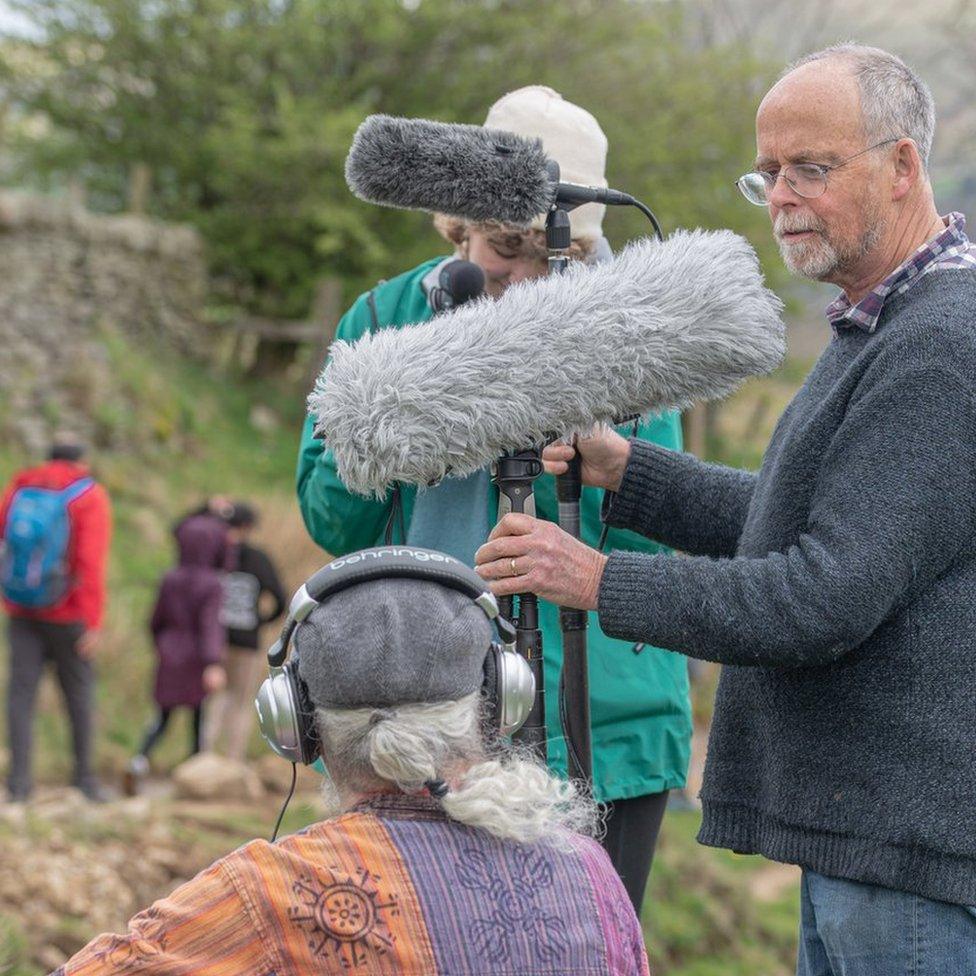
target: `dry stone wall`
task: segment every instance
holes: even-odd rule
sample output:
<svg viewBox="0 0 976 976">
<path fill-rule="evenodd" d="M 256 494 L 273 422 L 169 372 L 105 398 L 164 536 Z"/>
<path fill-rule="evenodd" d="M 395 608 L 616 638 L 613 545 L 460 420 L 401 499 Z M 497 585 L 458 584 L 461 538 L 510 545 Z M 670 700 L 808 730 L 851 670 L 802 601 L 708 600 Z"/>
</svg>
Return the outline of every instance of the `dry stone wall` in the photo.
<svg viewBox="0 0 976 976">
<path fill-rule="evenodd" d="M 111 356 L 104 337 L 120 333 L 137 341 L 157 336 L 193 355 L 206 355 L 207 340 L 200 322 L 207 289 L 206 269 L 201 241 L 193 229 L 161 223 L 134 215 L 110 216 L 92 214 L 68 201 L 20 193 L 0 192 L 0 436 L 13 439 L 33 453 L 42 450 L 54 428 L 68 423 L 88 437 L 92 402 L 111 394 L 113 383 Z"/>
</svg>

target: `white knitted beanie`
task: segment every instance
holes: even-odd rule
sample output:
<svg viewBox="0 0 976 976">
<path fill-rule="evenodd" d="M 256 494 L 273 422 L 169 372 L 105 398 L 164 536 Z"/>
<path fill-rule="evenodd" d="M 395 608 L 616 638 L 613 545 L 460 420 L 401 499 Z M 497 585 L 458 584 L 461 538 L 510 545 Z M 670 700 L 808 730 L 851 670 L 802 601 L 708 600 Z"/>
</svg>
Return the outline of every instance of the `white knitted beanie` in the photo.
<svg viewBox="0 0 976 976">
<path fill-rule="evenodd" d="M 546 154 L 559 163 L 561 181 L 606 188 L 605 168 L 607 151 L 607 139 L 596 119 L 589 112 L 563 99 L 559 93 L 547 86 L 533 85 L 507 93 L 492 105 L 484 123 L 485 127 L 509 131 L 521 136 L 541 138 Z M 605 208 L 602 204 L 586 204 L 573 210 L 569 213 L 573 239 L 598 238 L 602 236 L 602 224 Z M 532 228 L 543 229 L 546 221 L 544 215 L 533 221 Z"/>
</svg>

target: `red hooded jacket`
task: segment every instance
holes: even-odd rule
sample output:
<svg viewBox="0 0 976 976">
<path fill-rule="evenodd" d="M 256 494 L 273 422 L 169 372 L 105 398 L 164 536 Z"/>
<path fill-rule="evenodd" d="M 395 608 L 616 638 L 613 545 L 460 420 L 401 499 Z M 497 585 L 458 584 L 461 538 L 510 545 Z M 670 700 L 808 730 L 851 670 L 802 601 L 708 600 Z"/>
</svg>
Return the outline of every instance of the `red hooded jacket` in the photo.
<svg viewBox="0 0 976 976">
<path fill-rule="evenodd" d="M 111 533 L 111 514 L 108 496 L 104 488 L 97 483 L 67 505 L 71 528 L 67 556 L 68 569 L 73 580 L 61 600 L 52 606 L 39 610 L 28 610 L 3 600 L 7 612 L 13 616 L 62 623 L 82 622 L 88 630 L 100 629 L 103 619 L 106 592 L 105 583 L 108 550 Z M 8 511 L 14 493 L 21 487 L 35 487 L 63 489 L 81 478 L 91 476 L 87 466 L 72 461 L 54 460 L 20 472 L 8 485 L 0 501 L 0 539 L 5 531 Z"/>
</svg>

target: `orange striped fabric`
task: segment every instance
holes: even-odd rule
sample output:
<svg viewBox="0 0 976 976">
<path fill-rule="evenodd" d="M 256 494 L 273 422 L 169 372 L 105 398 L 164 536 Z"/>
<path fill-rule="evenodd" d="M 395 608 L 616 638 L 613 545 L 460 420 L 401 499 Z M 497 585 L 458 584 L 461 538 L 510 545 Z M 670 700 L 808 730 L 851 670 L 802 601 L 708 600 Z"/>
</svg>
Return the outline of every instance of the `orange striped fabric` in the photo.
<svg viewBox="0 0 976 976">
<path fill-rule="evenodd" d="M 125 935 L 101 935 L 59 969 L 56 973 L 86 976 L 148 972 L 162 976 L 188 976 L 195 973 L 216 976 L 271 972 L 260 933 L 247 919 L 244 901 L 226 876 L 224 865 L 237 854 L 216 864 L 133 918 Z M 227 924 L 236 918 L 240 924 Z"/>
</svg>

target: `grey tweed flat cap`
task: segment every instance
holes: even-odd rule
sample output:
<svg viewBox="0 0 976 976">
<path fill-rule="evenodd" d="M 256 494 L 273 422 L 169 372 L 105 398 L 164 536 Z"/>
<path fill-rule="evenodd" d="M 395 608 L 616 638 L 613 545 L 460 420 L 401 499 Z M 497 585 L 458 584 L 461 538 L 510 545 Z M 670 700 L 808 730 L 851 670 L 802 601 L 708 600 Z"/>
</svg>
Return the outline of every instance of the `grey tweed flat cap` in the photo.
<svg viewBox="0 0 976 976">
<path fill-rule="evenodd" d="M 347 708 L 456 700 L 481 688 L 484 662 L 492 637 L 492 626 L 484 612 L 468 596 L 433 582 L 408 579 L 385 579 L 355 585 L 328 598 L 297 627 L 294 640 L 300 676 L 305 682 L 314 705 Z"/>
</svg>

